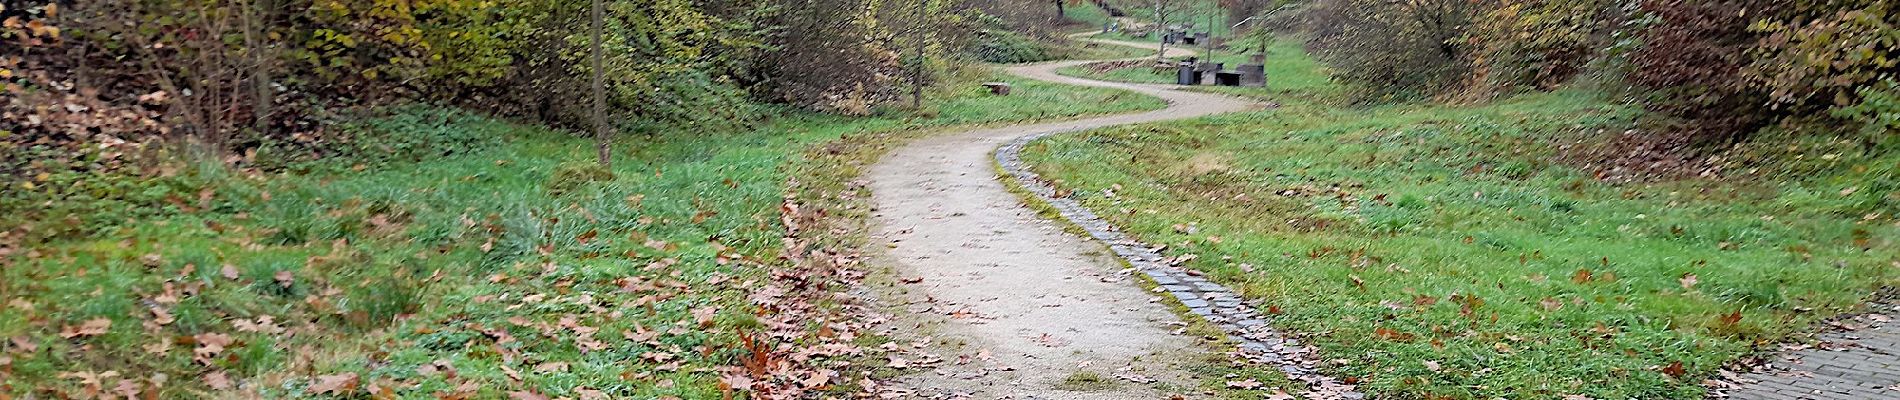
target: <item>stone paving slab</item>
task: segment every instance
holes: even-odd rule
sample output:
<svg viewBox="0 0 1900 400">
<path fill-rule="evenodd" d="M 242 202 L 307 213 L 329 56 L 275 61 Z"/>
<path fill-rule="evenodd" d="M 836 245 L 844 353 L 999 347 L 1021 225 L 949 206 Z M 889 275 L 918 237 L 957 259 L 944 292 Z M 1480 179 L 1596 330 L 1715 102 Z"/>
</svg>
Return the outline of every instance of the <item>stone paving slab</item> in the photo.
<svg viewBox="0 0 1900 400">
<path fill-rule="evenodd" d="M 1900 399 L 1900 323 L 1894 320 L 1900 313 L 1900 304 L 1880 303 L 1872 307 L 1872 312 L 1831 322 L 1833 331 L 1817 335 L 1815 343 L 1783 345 L 1784 351 L 1772 356 L 1765 364 L 1745 373 L 1725 373 L 1729 380 L 1713 390 L 1710 397 L 1746 400 L 1787 400 L 1806 399 L 1829 400 L 1887 400 Z"/>
</svg>

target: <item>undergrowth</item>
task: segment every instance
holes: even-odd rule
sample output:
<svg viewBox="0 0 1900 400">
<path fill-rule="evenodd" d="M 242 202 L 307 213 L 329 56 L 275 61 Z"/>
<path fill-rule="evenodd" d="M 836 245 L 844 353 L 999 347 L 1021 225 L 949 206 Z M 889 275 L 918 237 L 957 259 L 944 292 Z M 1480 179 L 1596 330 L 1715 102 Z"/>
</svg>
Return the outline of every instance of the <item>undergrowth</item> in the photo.
<svg viewBox="0 0 1900 400">
<path fill-rule="evenodd" d="M 1073 88 L 984 75 L 1017 84 L 1012 96 L 992 96 L 965 82 L 933 95 L 934 108 L 917 112 L 884 110 L 866 119 L 784 112 L 768 124 L 735 132 L 663 131 L 619 138 L 611 170 L 593 165 L 591 143 L 567 133 L 492 120 L 442 108 L 412 107 L 351 124 L 387 137 L 335 145 L 335 156 L 321 160 L 290 160 L 279 171 L 232 170 L 213 162 L 198 170 L 122 178 L 135 194 L 89 193 L 87 203 L 41 193 L 72 193 L 49 178 L 29 190 L 4 195 L 10 205 L 62 204 L 54 220 L 34 219 L 0 237 L 0 393 L 28 397 L 81 397 L 122 387 L 160 397 L 209 397 L 223 392 L 275 398 L 356 396 L 491 398 L 523 395 L 586 398 L 721 398 L 723 376 L 754 369 L 775 354 L 757 343 L 828 343 L 841 339 L 829 328 L 848 317 L 834 315 L 782 327 L 759 313 L 793 300 L 782 292 L 815 290 L 788 286 L 797 280 L 769 274 L 787 267 L 781 206 L 794 176 L 803 180 L 792 192 L 844 186 L 846 174 L 794 174 L 829 166 L 808 157 L 826 144 L 899 129 L 1036 120 L 1161 107 L 1158 100 L 1107 89 Z M 855 351 L 815 354 L 799 375 L 769 379 L 814 382 L 808 373 L 828 378 L 818 387 L 849 386 L 854 368 L 839 363 Z M 82 231 L 40 234 L 61 223 L 58 214 L 99 221 Z"/>
<path fill-rule="evenodd" d="M 1343 107 L 1330 99 L 1322 71 L 1291 51 L 1269 58 L 1268 89 L 1226 89 L 1281 101 L 1281 109 L 1056 136 L 1033 143 L 1024 154 L 1040 173 L 1141 240 L 1197 257 L 1190 266 L 1280 311 L 1273 321 L 1320 347 L 1328 369 L 1378 396 L 1397 398 L 1562 398 L 1698 398 L 1702 381 L 1725 363 L 1801 333 L 1823 318 L 1851 311 L 1880 288 L 1900 283 L 1900 258 L 1896 258 L 1895 155 L 1889 144 L 1817 139 L 1795 133 L 1764 137 L 1724 153 L 1737 162 L 1728 175 L 1619 185 L 1597 180 L 1595 172 L 1555 161 L 1565 147 L 1598 144 L 1603 134 L 1633 126 L 1642 111 L 1579 88 L 1528 94 L 1473 106 L 1419 104 Z"/>
</svg>

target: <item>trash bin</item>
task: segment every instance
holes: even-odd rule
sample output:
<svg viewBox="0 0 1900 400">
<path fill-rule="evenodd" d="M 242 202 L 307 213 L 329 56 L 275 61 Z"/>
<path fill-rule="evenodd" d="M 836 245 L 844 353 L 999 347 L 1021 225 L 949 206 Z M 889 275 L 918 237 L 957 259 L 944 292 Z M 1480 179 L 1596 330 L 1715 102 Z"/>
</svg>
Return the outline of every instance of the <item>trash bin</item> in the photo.
<svg viewBox="0 0 1900 400">
<path fill-rule="evenodd" d="M 1196 70 L 1196 65 L 1192 62 L 1185 61 L 1178 64 L 1177 69 L 1177 85 L 1198 85 L 1201 81 L 1201 76 L 1200 72 Z"/>
</svg>

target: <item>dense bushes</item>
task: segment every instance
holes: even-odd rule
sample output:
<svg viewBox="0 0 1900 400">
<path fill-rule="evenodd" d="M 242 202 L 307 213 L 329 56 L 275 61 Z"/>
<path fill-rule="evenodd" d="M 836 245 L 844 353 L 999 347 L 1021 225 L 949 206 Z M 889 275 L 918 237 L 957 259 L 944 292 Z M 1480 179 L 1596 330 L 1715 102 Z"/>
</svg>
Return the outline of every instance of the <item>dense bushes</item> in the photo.
<svg viewBox="0 0 1900 400">
<path fill-rule="evenodd" d="M 1764 127 L 1779 123 L 1831 123 L 1830 119 L 1882 121 L 1879 103 L 1883 90 L 1878 85 L 1900 74 L 1900 20 L 1888 0 L 1717 0 L 1600 0 L 1578 1 L 1530 0 L 1425 0 L 1394 2 L 1359 0 L 1319 0 L 1307 11 L 1309 47 L 1336 70 L 1335 76 L 1372 98 L 1437 96 L 1443 98 L 1487 98 L 1524 90 L 1550 90 L 1585 74 L 1604 78 L 1606 83 L 1627 85 L 1633 99 L 1658 115 L 1651 141 L 1676 143 L 1667 147 L 1688 149 L 1738 141 Z"/>
<path fill-rule="evenodd" d="M 1764 35 L 1752 49 L 1749 78 L 1767 91 L 1771 101 L 1780 106 L 1800 108 L 1812 106 L 1848 106 L 1856 101 L 1858 91 L 1900 72 L 1900 18 L 1888 1 L 1794 1 L 1792 7 L 1763 10 L 1781 13 L 1780 17 L 1751 22 L 1751 31 Z"/>
<path fill-rule="evenodd" d="M 1525 87 L 1549 89 L 1564 83 L 1583 71 L 1607 44 L 1610 30 L 1616 27 L 1610 23 L 1620 15 L 1611 0 L 1530 0 L 1502 4 L 1484 11 L 1475 19 L 1463 38 L 1473 50 L 1471 61 L 1475 70 L 1470 89 L 1480 91 L 1495 90 L 1504 91 Z"/>
<path fill-rule="evenodd" d="M 1760 127 L 1767 117 L 1753 109 L 1764 101 L 1742 74 L 1747 63 L 1745 51 L 1754 36 L 1747 28 L 1747 4 L 1741 1 L 1656 0 L 1642 2 L 1642 10 L 1645 20 L 1635 34 L 1642 42 L 1629 56 L 1629 83 L 1654 91 L 1654 98 L 1646 99 L 1651 110 L 1682 119 L 1672 130 L 1692 142 L 1731 139 Z"/>
<path fill-rule="evenodd" d="M 975 33 L 967 38 L 968 46 L 967 53 L 978 60 L 995 63 L 1019 63 L 1045 61 L 1055 58 L 1048 46 L 1028 36 L 1009 29 L 1001 19 L 985 14 L 977 14 L 978 18 L 972 18 L 970 22 Z"/>
<path fill-rule="evenodd" d="M 120 141 L 138 144 L 191 138 L 213 151 L 241 152 L 265 145 L 295 145 L 333 133 L 324 112 L 420 101 L 440 102 L 568 126 L 582 125 L 589 113 L 585 103 L 588 44 L 584 2 L 457 0 L 410 1 L 394 0 L 196 0 L 178 1 L 78 0 L 67 3 L 12 7 L 2 39 L 24 50 L 5 64 L 12 89 L 6 95 L 8 142 L 77 143 L 79 148 Z M 751 8 L 730 19 L 712 15 L 685 0 L 612 0 L 604 37 L 610 108 L 622 120 L 676 120 L 702 114 L 697 96 L 708 92 L 744 98 L 731 81 L 705 78 L 732 74 L 760 43 L 758 35 L 748 29 Z M 728 116 L 715 114 L 707 120 L 729 120 Z"/>
<path fill-rule="evenodd" d="M 73 151 L 121 141 L 137 144 L 194 140 L 213 150 L 239 153 L 258 146 L 294 144 L 331 133 L 333 111 L 416 102 L 442 103 L 567 127 L 587 126 L 590 119 L 589 2 L 530 0 L 185 0 L 181 1 L 79 0 L 54 4 L 43 1 L 8 0 L 0 15 L 7 21 L 0 38 L 11 51 L 0 62 L 0 79 L 12 84 L 0 100 L 8 144 L 73 143 Z M 603 51 L 611 121 L 626 121 L 625 131 L 650 125 L 699 126 L 754 119 L 753 100 L 783 101 L 810 108 L 833 109 L 842 96 L 873 102 L 887 100 L 902 74 L 897 47 L 933 37 L 946 23 L 895 18 L 916 15 L 941 21 L 950 2 L 925 3 L 929 12 L 914 12 L 915 5 L 854 0 L 782 0 L 764 3 L 718 0 L 607 0 Z"/>
<path fill-rule="evenodd" d="M 1464 0 L 1426 0 L 1403 2 L 1372 0 L 1323 0 L 1307 10 L 1312 32 L 1308 47 L 1318 58 L 1334 67 L 1335 78 L 1348 83 L 1365 97 L 1390 99 L 1434 94 L 1447 90 L 1469 71 L 1468 47 L 1456 40 L 1477 10 L 1476 3 Z"/>
</svg>

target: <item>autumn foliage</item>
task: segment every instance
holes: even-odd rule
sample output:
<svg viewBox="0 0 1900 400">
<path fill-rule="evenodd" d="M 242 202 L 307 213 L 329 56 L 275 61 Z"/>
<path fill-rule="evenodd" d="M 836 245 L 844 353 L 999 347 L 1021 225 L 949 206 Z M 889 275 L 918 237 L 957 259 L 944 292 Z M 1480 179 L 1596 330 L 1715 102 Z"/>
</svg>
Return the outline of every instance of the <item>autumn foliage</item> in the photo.
<svg viewBox="0 0 1900 400">
<path fill-rule="evenodd" d="M 1561 1 L 1523 0 L 1362 2 L 1354 0 L 1320 0 L 1308 8 L 1310 49 L 1335 68 L 1337 79 L 1355 86 L 1363 98 L 1426 97 L 1457 99 L 1487 99 L 1529 90 L 1553 90 L 1583 78 L 1608 87 L 1621 87 L 1658 116 L 1647 141 L 1675 143 L 1666 147 L 1686 149 L 1733 143 L 1780 122 L 1831 124 L 1838 110 L 1867 103 L 1866 88 L 1893 81 L 1900 70 L 1900 20 L 1891 1 L 1632 0 L 1628 1 Z"/>
</svg>

